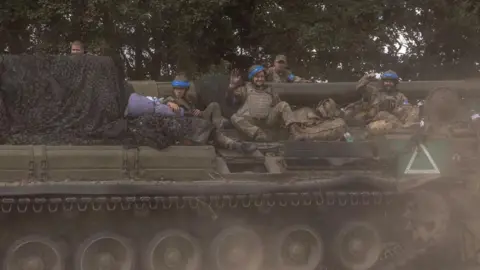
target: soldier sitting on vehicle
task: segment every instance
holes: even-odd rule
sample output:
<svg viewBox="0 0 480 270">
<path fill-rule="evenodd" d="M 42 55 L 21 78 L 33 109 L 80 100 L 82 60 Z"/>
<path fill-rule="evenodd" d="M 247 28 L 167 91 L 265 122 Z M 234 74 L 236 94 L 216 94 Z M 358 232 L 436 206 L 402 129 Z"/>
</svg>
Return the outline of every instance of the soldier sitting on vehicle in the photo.
<svg viewBox="0 0 480 270">
<path fill-rule="evenodd" d="M 201 111 L 195 108 L 196 98 L 196 94 L 194 90 L 190 88 L 190 83 L 183 74 L 179 74 L 172 83 L 173 91 L 173 95 L 161 98 L 143 96 L 136 93 L 131 94 L 129 100 L 129 106 L 124 115 L 137 116 L 147 113 L 154 113 L 171 116 L 177 115 L 180 116 L 190 115 L 202 118 L 212 122 L 218 130 L 219 129 L 225 126 L 229 121 L 222 116 L 221 110 L 219 104 L 215 102 L 210 103 L 205 110 Z M 169 109 L 164 106 L 159 106 L 161 105 L 167 105 Z"/>
<path fill-rule="evenodd" d="M 212 122 L 218 130 L 227 125 L 229 121 L 222 116 L 220 105 L 216 102 L 212 102 L 202 111 L 196 108 L 195 103 L 196 105 L 197 96 L 196 92 L 192 89 L 190 89 L 190 83 L 184 74 L 177 75 L 172 83 L 173 91 L 173 95 L 164 98 L 161 102 L 167 105 L 175 112 L 179 111 L 180 108 L 183 108 L 185 112 Z"/>
<path fill-rule="evenodd" d="M 293 125 L 292 136 L 292 140 L 314 140 L 331 141 L 343 139 L 347 131 L 347 126 L 345 122 L 341 117 L 341 111 L 333 99 L 325 99 L 327 100 L 320 101 L 315 108 L 307 107 L 302 107 L 293 111 L 294 117 L 298 121 L 298 125 Z"/>
<path fill-rule="evenodd" d="M 253 152 L 257 149 L 254 144 L 245 142 L 238 142 L 228 137 L 220 131 L 222 127 L 227 120 L 221 116 L 220 108 L 217 103 L 210 103 L 203 112 L 195 108 L 192 101 L 187 96 L 190 84 L 184 75 L 178 75 L 172 83 L 174 95 L 164 98 L 147 97 L 134 93 L 130 95 L 129 101 L 125 112 L 125 116 L 137 117 L 150 114 L 154 114 L 164 116 L 177 116 L 181 117 L 189 115 L 199 117 L 212 123 L 216 127 L 212 134 L 212 138 L 219 147 L 235 150 L 244 153 L 249 153 Z"/>
<path fill-rule="evenodd" d="M 275 59 L 273 67 L 270 67 L 267 71 L 267 81 L 279 83 L 293 83 L 312 82 L 310 81 L 294 75 L 291 71 L 287 69 L 287 59 L 285 55 L 277 55 Z"/>
<path fill-rule="evenodd" d="M 255 65 L 249 69 L 248 76 L 248 81 L 244 86 L 237 69 L 232 72 L 229 89 L 227 94 L 227 98 L 231 98 L 238 102 L 242 103 L 242 107 L 231 117 L 231 122 L 236 129 L 243 132 L 250 138 L 259 141 L 264 141 L 268 140 L 267 135 L 258 125 L 265 124 L 268 126 L 272 126 L 278 123 L 278 120 L 282 119 L 286 127 L 292 130 L 292 125 L 295 121 L 292 111 L 288 103 L 280 100 L 279 96 L 275 93 L 271 87 L 265 84 L 266 71 L 263 66 Z"/>
<path fill-rule="evenodd" d="M 398 91 L 397 86 L 399 79 L 398 75 L 393 71 L 389 70 L 378 76 L 374 73 L 363 76 L 359 81 L 356 88 L 362 95 L 362 100 L 355 103 L 351 104 L 345 108 L 345 118 L 349 120 L 353 119 L 367 123 L 367 131 L 368 135 L 380 135 L 396 128 L 404 128 L 409 127 L 416 123 L 419 119 L 419 107 L 410 104 L 406 96 L 402 93 Z"/>
</svg>

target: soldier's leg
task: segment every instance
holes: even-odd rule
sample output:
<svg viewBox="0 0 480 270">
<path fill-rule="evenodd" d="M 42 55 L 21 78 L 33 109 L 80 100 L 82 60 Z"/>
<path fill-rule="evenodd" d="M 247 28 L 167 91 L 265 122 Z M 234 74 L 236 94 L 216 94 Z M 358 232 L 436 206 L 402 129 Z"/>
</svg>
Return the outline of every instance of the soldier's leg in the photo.
<svg viewBox="0 0 480 270">
<path fill-rule="evenodd" d="M 357 126 L 361 125 L 362 126 L 366 124 L 367 122 L 368 117 L 368 113 L 364 112 L 361 112 L 357 113 L 351 118 L 347 120 L 347 124 L 348 123 L 353 126 L 357 125 Z"/>
<path fill-rule="evenodd" d="M 344 108 L 342 110 L 343 112 L 343 116 L 346 122 L 350 125 L 365 125 L 367 116 L 367 114 L 364 110 L 364 106 L 363 101 L 356 101 L 358 102 L 351 103 Z"/>
<path fill-rule="evenodd" d="M 340 116 L 341 115 L 341 111 L 342 110 L 338 109 L 338 106 L 334 100 L 330 98 L 320 101 L 316 108 L 317 113 L 324 119 L 333 119 Z"/>
<path fill-rule="evenodd" d="M 291 124 L 295 123 L 294 115 L 291 108 L 288 103 L 287 103 L 283 101 L 278 103 L 275 107 L 273 107 L 268 116 L 267 121 L 267 125 L 272 126 L 279 122 L 277 121 L 281 119 L 282 119 L 284 123 L 287 127 L 291 126 Z"/>
<path fill-rule="evenodd" d="M 347 126 L 345 121 L 340 118 L 336 118 L 336 119 L 324 121 L 324 122 L 309 126 L 302 126 L 292 125 L 292 140 L 320 140 L 329 141 L 338 140 L 343 137 L 347 130 Z"/>
<path fill-rule="evenodd" d="M 411 126 L 419 121 L 420 108 L 418 106 L 414 106 L 409 104 L 407 105 L 403 105 L 396 108 L 393 112 L 394 115 L 402 122 L 404 127 L 408 127 Z"/>
<path fill-rule="evenodd" d="M 358 100 L 357 102 L 351 103 L 346 106 L 342 109 L 345 118 L 353 117 L 353 115 L 354 115 L 359 111 L 361 106 L 360 107 Z"/>
<path fill-rule="evenodd" d="M 214 124 L 217 129 L 220 129 L 229 121 L 223 117 L 222 114 L 220 105 L 216 102 L 211 102 L 205 109 L 202 114 L 202 118 L 203 118 L 210 121 Z"/>
<path fill-rule="evenodd" d="M 222 148 L 234 150 L 243 153 L 251 153 L 258 149 L 257 148 L 254 144 L 246 142 L 239 142 L 232 139 L 227 136 L 220 131 L 219 130 L 215 130 L 212 135 L 213 135 L 213 139 L 216 145 Z"/>
<path fill-rule="evenodd" d="M 402 126 L 402 124 L 400 120 L 395 116 L 387 112 L 383 111 L 380 111 L 374 118 L 366 127 L 368 135 L 373 136 L 379 135 L 383 135 L 393 130 Z"/>
<path fill-rule="evenodd" d="M 265 133 L 257 126 L 253 124 L 254 122 L 252 118 L 247 115 L 243 115 L 241 116 L 237 114 L 233 114 L 230 119 L 233 126 L 238 130 L 246 134 L 249 138 L 257 140 L 266 140 L 267 137 Z"/>
</svg>

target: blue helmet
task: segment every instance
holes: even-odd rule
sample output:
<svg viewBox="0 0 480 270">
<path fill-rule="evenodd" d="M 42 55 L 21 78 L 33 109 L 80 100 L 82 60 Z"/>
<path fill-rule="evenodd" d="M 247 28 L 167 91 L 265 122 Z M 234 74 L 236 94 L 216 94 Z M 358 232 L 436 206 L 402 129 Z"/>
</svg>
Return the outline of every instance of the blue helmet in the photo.
<svg viewBox="0 0 480 270">
<path fill-rule="evenodd" d="M 173 88 L 189 89 L 190 85 L 190 83 L 184 74 L 183 73 L 178 75 L 174 79 L 171 84 Z"/>
<path fill-rule="evenodd" d="M 252 80 L 253 77 L 258 73 L 262 71 L 265 71 L 265 68 L 263 66 L 259 65 L 255 65 L 251 67 L 250 66 L 248 73 L 248 80 Z"/>
<path fill-rule="evenodd" d="M 395 74 L 397 73 L 391 70 L 389 70 L 381 74 L 380 78 L 383 80 L 393 80 L 398 82 L 399 80 L 399 78 L 397 74 Z"/>
</svg>

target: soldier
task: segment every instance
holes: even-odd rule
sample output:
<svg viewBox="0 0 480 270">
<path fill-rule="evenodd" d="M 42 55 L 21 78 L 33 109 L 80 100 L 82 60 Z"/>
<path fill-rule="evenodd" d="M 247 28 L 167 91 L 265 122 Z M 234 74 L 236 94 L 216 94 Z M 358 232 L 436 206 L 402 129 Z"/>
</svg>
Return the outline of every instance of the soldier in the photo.
<svg viewBox="0 0 480 270">
<path fill-rule="evenodd" d="M 285 55 L 277 55 L 275 59 L 274 66 L 269 68 L 267 71 L 267 81 L 275 82 L 279 83 L 283 83 L 287 82 L 292 83 L 309 82 L 311 82 L 300 77 L 294 75 L 291 71 L 287 69 L 287 60 Z"/>
<path fill-rule="evenodd" d="M 84 46 L 82 42 L 77 40 L 77 41 L 72 42 L 71 47 L 71 54 L 84 54 L 85 52 Z"/>
<path fill-rule="evenodd" d="M 203 119 L 211 121 L 217 129 L 222 129 L 229 121 L 223 117 L 220 106 L 217 102 L 212 102 L 204 109 L 206 110 L 201 111 L 195 107 L 196 102 L 197 98 L 196 92 L 192 89 L 190 89 L 190 83 L 184 74 L 177 75 L 172 83 L 173 91 L 173 95 L 162 99 L 162 103 L 167 105 L 175 112 L 179 111 L 180 108 L 183 108 L 186 113 L 198 117 L 202 117 Z"/>
<path fill-rule="evenodd" d="M 375 74 L 368 74 L 362 77 L 358 83 L 356 88 L 362 95 L 362 100 L 356 103 L 356 107 L 352 110 L 346 112 L 346 114 L 355 114 L 354 118 L 360 119 L 368 122 L 367 127 L 367 131 L 369 135 L 378 135 L 383 134 L 393 129 L 401 127 L 408 127 L 414 124 L 418 121 L 419 113 L 419 108 L 410 104 L 406 96 L 402 93 L 398 91 L 397 86 L 399 82 L 399 77 L 394 71 L 390 70 L 383 73 L 379 76 Z"/>
<path fill-rule="evenodd" d="M 140 95 L 136 93 L 131 94 L 129 100 L 128 105 L 125 111 L 125 116 L 139 117 L 145 115 L 154 114 L 164 116 L 178 116 L 182 117 L 190 114 L 197 117 L 200 117 L 212 123 L 216 127 L 211 133 L 211 137 L 218 146 L 228 149 L 234 150 L 243 153 L 252 153 L 257 149 L 254 144 L 245 142 L 238 142 L 228 137 L 220 131 L 223 125 L 223 120 L 228 121 L 221 116 L 220 109 L 217 103 L 212 103 L 203 111 L 194 108 L 191 99 L 187 99 L 188 89 L 190 85 L 188 81 L 184 75 L 178 75 L 172 83 L 174 90 L 174 96 L 163 98 L 148 97 Z"/>
<path fill-rule="evenodd" d="M 368 117 L 369 104 L 371 100 L 373 93 L 381 91 L 382 87 L 381 82 L 376 79 L 381 79 L 374 73 L 370 73 L 363 76 L 358 82 L 356 86 L 356 90 L 361 94 L 361 99 L 348 105 L 343 109 L 345 118 L 349 124 L 366 124 Z"/>
<path fill-rule="evenodd" d="M 299 125 L 294 125 L 292 132 L 292 139 L 297 140 L 324 140 L 322 141 L 338 140 L 344 138 L 347 131 L 347 126 L 345 122 L 341 117 L 341 112 L 334 100 L 330 99 L 326 99 L 318 103 L 315 109 L 308 107 L 303 107 L 298 109 L 293 112 L 295 119 L 298 121 Z"/>
<path fill-rule="evenodd" d="M 271 87 L 265 84 L 266 71 L 263 66 L 255 65 L 249 69 L 248 76 L 249 81 L 244 85 L 241 84 L 241 77 L 236 69 L 232 73 L 230 86 L 228 91 L 232 94 L 235 100 L 242 103 L 242 107 L 231 117 L 231 122 L 235 128 L 245 133 L 248 137 L 258 141 L 264 141 L 268 140 L 267 135 L 258 125 L 264 123 L 268 126 L 276 124 L 281 117 L 286 127 L 292 130 L 292 124 L 294 124 L 294 119 L 292 111 L 288 103 L 280 100 L 279 96 L 275 93 Z"/>
</svg>

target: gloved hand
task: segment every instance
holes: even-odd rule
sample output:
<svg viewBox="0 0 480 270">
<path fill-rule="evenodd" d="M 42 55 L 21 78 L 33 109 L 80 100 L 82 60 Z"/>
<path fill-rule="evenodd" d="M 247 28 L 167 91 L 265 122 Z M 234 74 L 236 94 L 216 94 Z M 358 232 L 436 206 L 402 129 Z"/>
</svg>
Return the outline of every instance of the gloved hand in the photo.
<svg viewBox="0 0 480 270">
<path fill-rule="evenodd" d="M 371 79 L 375 79 L 377 76 L 378 75 L 374 72 L 372 73 L 367 74 L 367 77 Z"/>
</svg>

